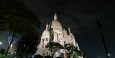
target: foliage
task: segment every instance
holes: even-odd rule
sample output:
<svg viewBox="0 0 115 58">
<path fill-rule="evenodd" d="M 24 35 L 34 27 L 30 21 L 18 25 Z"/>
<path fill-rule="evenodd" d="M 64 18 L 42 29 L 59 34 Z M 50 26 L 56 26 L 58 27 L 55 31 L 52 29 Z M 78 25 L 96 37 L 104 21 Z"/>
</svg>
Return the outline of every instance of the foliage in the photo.
<svg viewBox="0 0 115 58">
<path fill-rule="evenodd" d="M 1 3 L 0 8 L 0 23 L 1 21 L 0 26 L 0 30 L 8 30 L 12 31 L 16 33 L 22 33 L 34 31 L 32 30 L 35 29 L 37 25 L 38 28 L 39 24 L 38 25 L 39 22 L 37 18 L 32 11 L 26 8 L 26 6 L 23 6 L 25 5 L 21 2 L 16 0 L 0 0 L 0 5 Z"/>
<path fill-rule="evenodd" d="M 1 56 L 2 55 L 5 54 L 5 49 L 1 48 L 0 51 Z"/>
<path fill-rule="evenodd" d="M 82 52 L 77 49 L 79 48 L 75 47 L 73 50 L 73 52 L 76 52 L 77 56 L 82 56 Z"/>
<path fill-rule="evenodd" d="M 70 56 L 76 56 L 74 57 L 81 56 L 82 56 L 81 50 L 80 52 L 77 47 L 76 47 L 72 44 L 65 44 L 65 49 L 67 49 L 68 53 L 69 51 Z"/>
<path fill-rule="evenodd" d="M 0 55 L 0 58 L 13 58 L 10 56 Z"/>
<path fill-rule="evenodd" d="M 55 52 L 59 50 L 60 48 L 64 48 L 63 47 L 61 44 L 54 42 L 50 42 L 46 45 L 46 49 L 47 48 L 51 51 L 52 55 L 53 56 Z"/>
<path fill-rule="evenodd" d="M 25 36 L 22 37 L 20 41 L 19 39 L 19 44 L 17 49 L 17 53 L 19 50 L 19 52 L 27 55 L 32 54 L 33 55 L 36 51 L 37 49 L 38 37 L 36 33 L 33 33 L 29 34 Z"/>
<path fill-rule="evenodd" d="M 71 52 L 73 48 L 75 48 L 73 44 L 65 44 L 65 49 L 69 50 L 67 51 L 70 52 Z"/>
<path fill-rule="evenodd" d="M 11 42 L 10 43 L 6 51 L 6 54 L 8 52 L 9 48 L 12 43 L 13 38 L 15 34 L 23 35 L 27 35 L 29 33 L 35 32 L 35 31 L 37 28 L 37 26 L 38 28 L 40 23 L 34 13 L 25 6 L 22 1 L 14 0 L 0 0 L 0 31 L 8 31 L 12 33 L 13 33 L 12 36 Z"/>
</svg>

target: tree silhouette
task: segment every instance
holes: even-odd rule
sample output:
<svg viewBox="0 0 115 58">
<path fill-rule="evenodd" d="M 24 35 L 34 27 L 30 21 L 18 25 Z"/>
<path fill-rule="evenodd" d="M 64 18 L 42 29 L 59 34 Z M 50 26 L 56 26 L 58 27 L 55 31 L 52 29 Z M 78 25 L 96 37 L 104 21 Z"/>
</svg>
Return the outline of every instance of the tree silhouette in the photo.
<svg viewBox="0 0 115 58">
<path fill-rule="evenodd" d="M 0 54 L 3 54 L 1 55 L 5 54 L 5 49 L 3 48 L 0 49 Z"/>
<path fill-rule="evenodd" d="M 0 31 L 10 31 L 8 32 L 12 33 L 12 38 L 8 47 L 6 51 L 6 56 L 10 47 L 13 42 L 14 35 L 16 34 L 23 35 L 21 36 L 25 35 L 29 34 L 27 33 L 35 32 L 35 31 L 39 26 L 40 22 L 39 21 L 33 12 L 26 7 L 23 3 L 23 2 L 16 0 L 0 0 L 0 5 L 1 3 L 0 8 Z"/>
<path fill-rule="evenodd" d="M 49 42 L 46 46 L 46 48 L 48 48 L 50 52 L 51 50 L 52 57 L 53 57 L 55 52 L 58 51 L 59 51 L 60 48 L 63 48 L 61 44 L 54 42 Z"/>
<path fill-rule="evenodd" d="M 66 48 L 70 56 L 75 56 L 73 57 L 82 56 L 81 50 L 80 52 L 77 47 L 76 47 L 72 44 L 65 44 L 65 50 Z"/>
<path fill-rule="evenodd" d="M 36 33 L 30 33 L 32 34 L 27 34 L 29 35 L 24 36 L 19 40 L 17 49 L 16 53 L 17 51 L 17 57 L 25 57 L 26 54 L 27 56 L 30 55 L 31 56 L 36 52 L 38 40 L 38 37 Z M 25 55 L 19 56 L 19 54 L 21 54 L 23 53 Z"/>
</svg>

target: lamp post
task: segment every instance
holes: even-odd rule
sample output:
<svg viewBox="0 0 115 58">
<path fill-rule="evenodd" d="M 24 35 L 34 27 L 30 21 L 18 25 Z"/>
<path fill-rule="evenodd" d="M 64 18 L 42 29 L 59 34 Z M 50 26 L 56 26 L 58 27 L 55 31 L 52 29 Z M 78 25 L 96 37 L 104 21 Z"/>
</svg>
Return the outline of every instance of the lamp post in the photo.
<svg viewBox="0 0 115 58">
<path fill-rule="evenodd" d="M 109 58 L 110 54 L 108 52 L 108 48 L 106 42 L 104 38 L 103 31 L 102 33 L 103 29 L 102 31 L 102 26 L 97 18 L 96 21 L 98 25 L 100 31 L 102 43 L 103 44 L 106 56 L 106 58 Z"/>
</svg>

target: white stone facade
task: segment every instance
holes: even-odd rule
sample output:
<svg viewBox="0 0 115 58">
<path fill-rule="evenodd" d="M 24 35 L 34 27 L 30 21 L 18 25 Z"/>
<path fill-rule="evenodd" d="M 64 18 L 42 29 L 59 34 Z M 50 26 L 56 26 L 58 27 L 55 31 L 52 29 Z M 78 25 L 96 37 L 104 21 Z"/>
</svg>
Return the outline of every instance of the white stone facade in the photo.
<svg viewBox="0 0 115 58">
<path fill-rule="evenodd" d="M 37 55 L 38 54 L 43 56 L 43 54 L 44 52 L 45 54 L 44 55 L 47 56 L 47 55 L 51 55 L 50 51 L 46 48 L 44 47 L 48 44 L 46 43 L 49 43 L 50 39 L 51 35 L 50 37 L 51 34 L 49 30 L 51 27 L 53 30 L 53 42 L 57 42 L 64 46 L 64 42 L 69 44 L 73 44 L 74 46 L 78 47 L 78 50 L 80 50 L 78 44 L 75 40 L 75 38 L 73 34 L 72 35 L 71 31 L 69 27 L 67 32 L 66 30 L 62 28 L 62 26 L 58 20 L 57 21 L 57 16 L 55 13 L 54 18 L 54 19 L 51 24 L 52 25 L 48 25 L 47 23 L 46 28 L 45 30 L 44 30 L 42 34 L 40 43 L 37 47 L 38 50 L 36 51 L 35 55 Z M 63 53 L 63 49 L 59 51 L 61 52 L 62 53 Z M 56 53 L 58 57 L 58 55 L 60 54 Z M 84 58 L 82 57 L 77 57 L 80 58 Z"/>
</svg>

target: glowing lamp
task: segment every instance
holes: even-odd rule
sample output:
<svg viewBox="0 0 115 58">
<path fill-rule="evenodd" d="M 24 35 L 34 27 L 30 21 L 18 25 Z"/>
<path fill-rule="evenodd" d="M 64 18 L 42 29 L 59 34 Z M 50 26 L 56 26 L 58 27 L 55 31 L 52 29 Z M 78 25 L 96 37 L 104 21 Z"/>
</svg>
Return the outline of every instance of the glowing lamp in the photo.
<svg viewBox="0 0 115 58">
<path fill-rule="evenodd" d="M 0 42 L 0 45 L 2 45 L 2 42 Z"/>
</svg>

